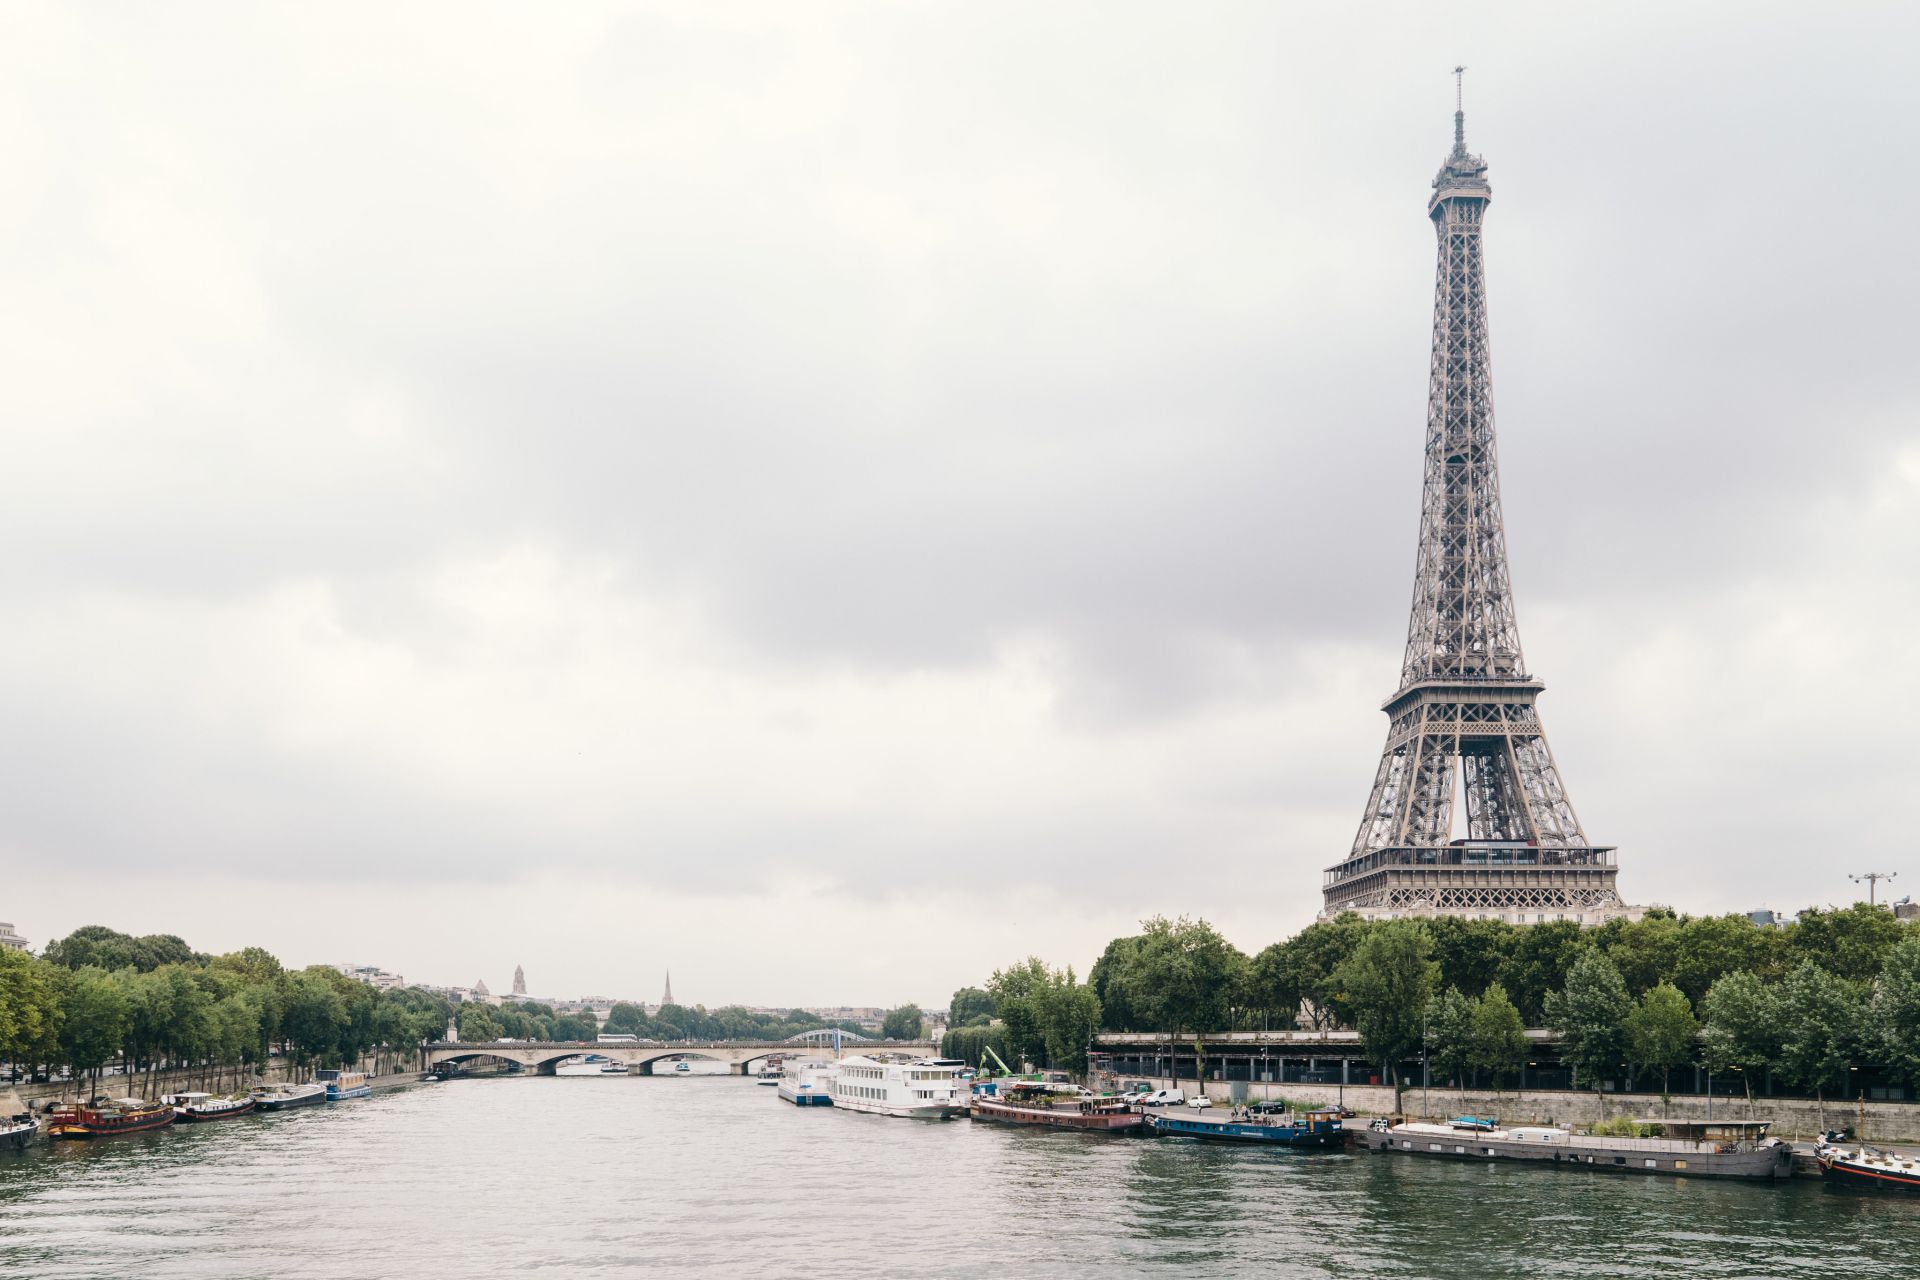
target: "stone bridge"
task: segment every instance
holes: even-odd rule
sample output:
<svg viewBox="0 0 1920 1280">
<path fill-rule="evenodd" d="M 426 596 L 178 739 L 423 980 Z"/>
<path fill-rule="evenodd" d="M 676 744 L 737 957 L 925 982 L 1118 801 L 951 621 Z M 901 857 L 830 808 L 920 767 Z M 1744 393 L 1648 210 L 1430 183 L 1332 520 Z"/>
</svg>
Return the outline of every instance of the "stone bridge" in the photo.
<svg viewBox="0 0 1920 1280">
<path fill-rule="evenodd" d="M 776 1056 L 798 1056 L 831 1053 L 831 1047 L 809 1042 L 711 1041 L 662 1043 L 540 1042 L 443 1043 L 426 1046 L 423 1056 L 427 1069 L 487 1060 L 518 1065 L 544 1075 L 553 1075 L 561 1062 L 590 1054 L 627 1065 L 630 1074 L 652 1075 L 657 1061 L 683 1057 L 725 1062 L 734 1075 L 751 1074 L 764 1060 Z M 937 1053 L 938 1045 L 922 1041 L 856 1040 L 849 1036 L 843 1043 L 843 1052 L 876 1052 L 931 1056 Z"/>
</svg>

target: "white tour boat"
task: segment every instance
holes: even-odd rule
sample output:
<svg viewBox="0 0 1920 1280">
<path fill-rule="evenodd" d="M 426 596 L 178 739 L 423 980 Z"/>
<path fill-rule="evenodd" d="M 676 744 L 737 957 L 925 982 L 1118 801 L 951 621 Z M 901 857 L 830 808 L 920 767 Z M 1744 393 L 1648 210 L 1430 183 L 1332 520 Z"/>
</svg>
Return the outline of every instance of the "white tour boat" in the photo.
<svg viewBox="0 0 1920 1280">
<path fill-rule="evenodd" d="M 832 1106 L 834 1101 L 831 1090 L 832 1081 L 838 1073 L 839 1064 L 831 1061 L 790 1059 L 785 1065 L 785 1071 L 777 1086 L 778 1097 L 797 1106 Z"/>
<path fill-rule="evenodd" d="M 892 1061 L 860 1055 L 842 1060 L 830 1087 L 834 1107 L 846 1110 L 920 1119 L 946 1119 L 967 1115 L 967 1089 L 958 1074 L 967 1067 L 961 1060 L 919 1059 Z"/>
</svg>

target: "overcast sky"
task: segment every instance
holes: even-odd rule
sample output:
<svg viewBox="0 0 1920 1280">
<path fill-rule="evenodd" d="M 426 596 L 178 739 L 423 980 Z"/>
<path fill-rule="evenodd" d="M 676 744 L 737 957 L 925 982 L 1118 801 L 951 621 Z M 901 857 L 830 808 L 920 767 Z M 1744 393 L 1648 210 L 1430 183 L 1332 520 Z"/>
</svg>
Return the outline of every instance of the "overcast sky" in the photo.
<svg viewBox="0 0 1920 1280">
<path fill-rule="evenodd" d="M 1911 5 L 1362 6 L 1034 4 L 718 5 L 5 5 L 0 84 L 0 912 L 38 945 L 83 923 L 181 934 L 206 951 L 262 943 L 290 962 L 374 962 L 423 981 L 505 987 L 517 962 L 537 993 L 657 996 L 664 968 L 689 1003 L 932 1002 L 1026 952 L 1080 967 L 1147 913 L 1204 915 L 1251 952 L 1308 924 L 1361 816 L 1399 669 L 1415 548 L 1433 267 L 1427 186 L 1450 144 L 1453 63 L 1467 62 L 1468 142 L 1490 162 L 1489 285 L 1507 518 L 1522 632 L 1554 750 L 1589 837 L 1618 846 L 1624 895 L 1699 912 L 1851 901 L 1850 871 L 1897 870 L 1915 891 L 1915 636 L 1920 633 L 1920 254 L 1920 11 Z"/>
</svg>

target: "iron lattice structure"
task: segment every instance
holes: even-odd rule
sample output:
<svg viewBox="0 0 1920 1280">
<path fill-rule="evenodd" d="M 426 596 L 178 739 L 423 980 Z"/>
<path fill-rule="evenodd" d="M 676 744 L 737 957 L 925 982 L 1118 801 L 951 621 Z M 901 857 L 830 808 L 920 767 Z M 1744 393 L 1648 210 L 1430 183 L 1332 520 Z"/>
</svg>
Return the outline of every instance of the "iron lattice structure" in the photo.
<svg viewBox="0 0 1920 1280">
<path fill-rule="evenodd" d="M 1438 240 L 1421 530 L 1401 689 L 1383 705 L 1391 724 L 1367 806 L 1348 858 L 1326 872 L 1326 914 L 1354 908 L 1368 914 L 1438 913 L 1528 921 L 1570 917 L 1591 923 L 1625 910 L 1615 888 L 1614 848 L 1588 842 L 1560 777 L 1534 703 L 1544 685 L 1527 673 L 1518 634 L 1499 493 L 1483 251 L 1484 219 L 1491 197 L 1485 162 L 1465 148 L 1463 111 L 1456 110 L 1454 146 L 1437 176 L 1428 209 Z M 1453 839 L 1457 771 L 1466 835 Z"/>
</svg>

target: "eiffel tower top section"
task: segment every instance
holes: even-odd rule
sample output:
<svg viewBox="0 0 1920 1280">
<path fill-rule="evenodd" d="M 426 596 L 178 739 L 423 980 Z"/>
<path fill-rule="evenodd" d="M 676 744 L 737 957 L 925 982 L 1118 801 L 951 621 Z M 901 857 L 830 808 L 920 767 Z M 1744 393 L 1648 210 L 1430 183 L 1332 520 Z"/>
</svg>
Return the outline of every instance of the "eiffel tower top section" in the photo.
<svg viewBox="0 0 1920 1280">
<path fill-rule="evenodd" d="M 1463 110 L 1456 109 L 1454 145 L 1434 181 L 1429 210 L 1438 240 L 1420 541 L 1401 689 L 1435 680 L 1526 679 L 1510 583 L 1498 481 L 1482 230 L 1491 192 L 1485 161 L 1466 150 Z"/>
</svg>

